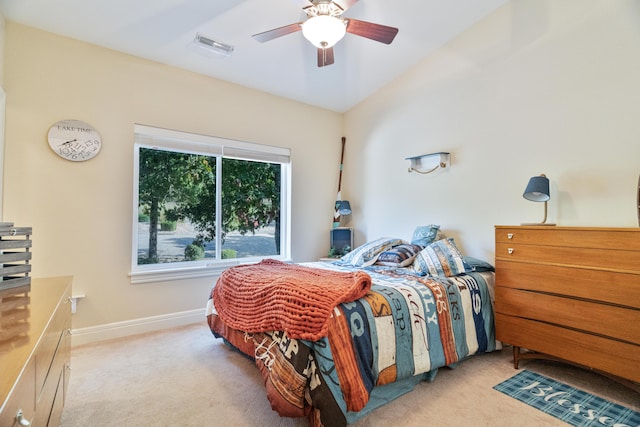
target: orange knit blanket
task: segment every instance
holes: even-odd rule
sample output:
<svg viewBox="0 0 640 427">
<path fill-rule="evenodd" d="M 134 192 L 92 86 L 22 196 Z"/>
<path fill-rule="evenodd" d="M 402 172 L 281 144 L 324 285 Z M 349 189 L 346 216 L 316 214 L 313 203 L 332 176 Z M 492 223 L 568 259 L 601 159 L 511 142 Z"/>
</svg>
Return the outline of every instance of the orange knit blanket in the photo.
<svg viewBox="0 0 640 427">
<path fill-rule="evenodd" d="M 340 272 L 301 266 L 268 259 L 257 264 L 237 266 L 225 270 L 219 278 L 213 291 L 213 299 L 216 311 L 224 323 L 232 328 L 247 332 L 286 331 L 289 337 L 314 341 L 327 335 L 329 320 L 332 311 L 339 303 L 357 300 L 367 294 L 371 286 L 371 277 L 363 271 L 349 272 Z"/>
</svg>

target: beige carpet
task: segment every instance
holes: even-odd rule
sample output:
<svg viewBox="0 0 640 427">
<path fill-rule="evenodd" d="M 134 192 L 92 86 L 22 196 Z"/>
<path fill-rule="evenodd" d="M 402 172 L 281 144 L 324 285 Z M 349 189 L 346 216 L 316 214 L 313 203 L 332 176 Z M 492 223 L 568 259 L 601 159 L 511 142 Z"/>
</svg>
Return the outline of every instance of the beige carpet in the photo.
<svg viewBox="0 0 640 427">
<path fill-rule="evenodd" d="M 266 398 L 261 378 L 253 362 L 226 347 L 221 340 L 214 339 L 205 322 L 145 335 L 76 347 L 72 351 L 72 370 L 62 422 L 63 427 L 92 426 L 307 426 L 305 419 L 283 419 L 272 411 Z M 499 352 L 477 356 L 460 364 L 456 369 L 441 369 L 433 383 L 421 383 L 410 393 L 379 409 L 358 422 L 356 426 L 533 426 L 562 426 L 567 424 L 492 389 L 494 385 L 516 374 L 511 363 L 511 348 Z M 640 411 L 640 395 L 606 378 L 584 370 L 553 362 L 532 360 L 523 362 L 521 367 L 544 374 Z"/>
</svg>

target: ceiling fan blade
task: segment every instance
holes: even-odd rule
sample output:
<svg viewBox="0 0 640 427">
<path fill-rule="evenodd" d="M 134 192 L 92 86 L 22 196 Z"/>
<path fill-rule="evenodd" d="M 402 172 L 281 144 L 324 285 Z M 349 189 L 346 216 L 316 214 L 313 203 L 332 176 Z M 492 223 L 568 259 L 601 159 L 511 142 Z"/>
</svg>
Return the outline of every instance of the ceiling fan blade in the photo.
<svg viewBox="0 0 640 427">
<path fill-rule="evenodd" d="M 282 36 L 296 32 L 301 30 L 301 26 L 302 22 L 300 22 L 277 28 L 253 35 L 253 38 L 260 42 L 266 42 Z"/>
<path fill-rule="evenodd" d="M 317 51 L 318 67 L 328 66 L 334 63 L 334 54 L 333 47 L 323 49 L 319 47 Z"/>
<path fill-rule="evenodd" d="M 343 11 L 345 11 L 355 4 L 358 0 L 333 0 L 333 3 L 340 7 Z"/>
<path fill-rule="evenodd" d="M 350 19 L 345 19 L 347 22 L 346 32 L 374 40 L 382 43 L 389 44 L 393 41 L 398 32 L 398 28 L 391 27 L 359 20 L 348 18 Z"/>
</svg>

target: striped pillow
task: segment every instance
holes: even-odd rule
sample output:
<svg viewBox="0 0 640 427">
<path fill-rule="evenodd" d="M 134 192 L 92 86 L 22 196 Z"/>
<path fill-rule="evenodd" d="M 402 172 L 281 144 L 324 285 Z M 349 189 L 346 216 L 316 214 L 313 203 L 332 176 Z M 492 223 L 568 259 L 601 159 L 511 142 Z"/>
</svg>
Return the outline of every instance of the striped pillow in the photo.
<svg viewBox="0 0 640 427">
<path fill-rule="evenodd" d="M 412 244 L 422 246 L 423 248 L 432 243 L 436 240 L 440 227 L 440 226 L 435 224 L 431 224 L 426 226 L 417 226 L 414 231 L 411 242 Z"/>
<path fill-rule="evenodd" d="M 396 267 L 404 267 L 412 264 L 416 256 L 422 249 L 422 247 L 414 244 L 402 244 L 393 247 L 381 253 L 376 261 L 376 265 L 380 265 Z"/>
<path fill-rule="evenodd" d="M 467 271 L 462 255 L 456 246 L 453 237 L 436 241 L 425 248 L 418 254 L 413 264 L 413 270 L 417 273 L 423 275 L 446 277 L 454 276 L 463 273 Z"/>
<path fill-rule="evenodd" d="M 361 267 L 371 265 L 375 263 L 379 255 L 384 251 L 393 247 L 394 246 L 407 243 L 407 242 L 401 239 L 393 238 L 380 238 L 373 241 L 366 243 L 343 256 L 339 262 Z"/>
</svg>

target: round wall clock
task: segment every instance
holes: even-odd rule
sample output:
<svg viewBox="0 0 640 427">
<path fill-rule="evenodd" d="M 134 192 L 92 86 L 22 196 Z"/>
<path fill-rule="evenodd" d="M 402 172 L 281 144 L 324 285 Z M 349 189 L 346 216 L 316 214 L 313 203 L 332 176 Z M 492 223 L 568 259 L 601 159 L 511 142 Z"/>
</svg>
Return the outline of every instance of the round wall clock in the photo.
<svg viewBox="0 0 640 427">
<path fill-rule="evenodd" d="M 96 156 L 101 148 L 101 137 L 95 128 L 87 123 L 77 120 L 62 120 L 52 125 L 48 133 L 48 141 L 52 150 L 61 157 L 67 160 L 74 161 L 86 161 Z"/>
</svg>

